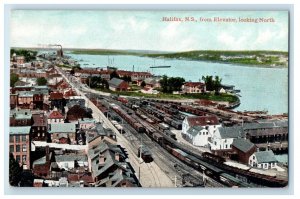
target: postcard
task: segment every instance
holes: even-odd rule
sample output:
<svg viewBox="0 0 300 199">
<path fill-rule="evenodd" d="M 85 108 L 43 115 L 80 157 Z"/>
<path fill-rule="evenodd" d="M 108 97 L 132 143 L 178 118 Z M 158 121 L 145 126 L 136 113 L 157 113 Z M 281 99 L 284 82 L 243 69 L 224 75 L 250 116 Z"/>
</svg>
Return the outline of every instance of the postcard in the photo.
<svg viewBox="0 0 300 199">
<path fill-rule="evenodd" d="M 17 9 L 10 12 L 10 89 L 9 142 L 9 185 L 16 187 L 107 187 L 175 188 L 192 187 L 204 188 L 213 187 L 240 188 L 287 187 L 289 183 L 288 144 L 288 128 L 289 11 L 192 11 L 134 10 L 27 10 Z"/>
</svg>

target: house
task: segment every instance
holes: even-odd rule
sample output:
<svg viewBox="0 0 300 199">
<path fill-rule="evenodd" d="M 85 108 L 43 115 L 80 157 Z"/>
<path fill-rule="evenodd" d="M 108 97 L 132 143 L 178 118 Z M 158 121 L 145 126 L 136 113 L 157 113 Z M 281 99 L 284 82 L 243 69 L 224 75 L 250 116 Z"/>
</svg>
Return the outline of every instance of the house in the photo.
<svg viewBox="0 0 300 199">
<path fill-rule="evenodd" d="M 64 123 L 64 116 L 58 111 L 56 107 L 49 113 L 47 120 L 48 120 L 48 124 L 51 125 L 49 124 L 60 123 Z"/>
<path fill-rule="evenodd" d="M 77 144 L 76 137 L 76 125 L 73 123 L 53 123 L 55 124 L 50 124 L 49 133 L 51 136 L 51 140 L 53 143 L 70 144 Z"/>
<path fill-rule="evenodd" d="M 128 90 L 128 86 L 129 86 L 127 82 L 121 79 L 116 78 L 112 78 L 108 83 L 109 83 L 109 89 L 113 91 L 126 91 Z"/>
<path fill-rule="evenodd" d="M 96 123 L 95 119 L 91 118 L 83 118 L 78 120 L 79 125 L 79 129 L 91 129 L 96 127 Z"/>
<path fill-rule="evenodd" d="M 53 108 L 55 107 L 62 111 L 64 111 L 65 101 L 64 96 L 63 98 L 63 93 L 57 92 L 54 92 L 50 93 L 49 101 L 50 100 L 51 102 L 51 107 Z"/>
<path fill-rule="evenodd" d="M 9 152 L 12 153 L 15 159 L 20 165 L 21 166 L 23 166 L 23 169 L 30 169 L 30 134 L 31 126 L 18 126 L 16 127 L 10 127 L 9 132 L 10 139 L 9 140 Z"/>
<path fill-rule="evenodd" d="M 249 141 L 243 138 L 236 138 L 238 139 L 234 139 L 232 145 L 232 149 L 234 154 L 232 159 L 236 160 L 239 162 L 247 165 L 249 161 L 250 156 L 254 153 L 255 153 L 257 149 L 255 145 Z"/>
<path fill-rule="evenodd" d="M 32 141 L 47 141 L 48 139 L 48 132 L 47 117 L 42 110 L 37 112 L 33 113 L 32 117 L 33 119 L 33 124 L 31 130 L 31 136 L 30 136 Z"/>
<path fill-rule="evenodd" d="M 185 134 L 185 139 L 189 141 L 191 143 L 196 146 L 207 146 L 208 144 L 208 138 L 212 136 L 208 131 L 207 129 L 201 126 L 194 126 L 189 128 L 186 135 Z"/>
<path fill-rule="evenodd" d="M 189 141 L 198 145 L 196 146 L 208 146 L 208 138 L 212 137 L 214 134 L 217 128 L 222 126 L 220 125 L 218 118 L 214 115 L 211 115 L 207 116 L 189 116 L 184 119 L 182 125 L 182 137 L 188 141 Z"/>
<path fill-rule="evenodd" d="M 16 108 L 18 104 L 18 94 L 12 94 L 12 92 L 10 92 L 10 108 Z"/>
<path fill-rule="evenodd" d="M 30 109 L 22 109 L 16 108 L 10 111 L 10 126 L 28 126 L 32 125 L 32 113 Z"/>
<path fill-rule="evenodd" d="M 148 77 L 150 78 L 146 78 L 144 81 L 146 85 L 147 86 L 153 88 L 160 88 L 160 79 L 162 78 L 158 77 Z"/>
<path fill-rule="evenodd" d="M 206 92 L 206 87 L 205 83 L 197 82 L 186 82 L 182 87 L 182 92 L 185 93 L 202 93 Z"/>
<path fill-rule="evenodd" d="M 29 107 L 33 105 L 33 92 L 31 91 L 18 91 L 18 104 L 20 107 L 27 108 L 31 108 Z"/>
<path fill-rule="evenodd" d="M 138 181 L 134 174 L 134 171 L 129 162 L 126 162 L 127 156 L 123 148 L 117 145 L 110 144 L 103 141 L 99 145 L 92 147 L 94 148 L 89 149 L 88 154 L 89 168 L 92 174 L 92 176 L 95 182 L 95 187 L 134 187 L 138 186 Z"/>
<path fill-rule="evenodd" d="M 231 151 L 232 149 L 232 144 L 234 140 L 234 139 L 243 137 L 243 131 L 242 127 L 238 126 L 234 126 L 232 127 L 219 127 L 211 138 L 210 140 L 209 138 L 209 143 L 211 150 L 216 152 L 216 153 L 224 151 Z"/>
<path fill-rule="evenodd" d="M 276 168 L 278 162 L 274 155 L 273 151 L 269 150 L 270 151 L 260 151 L 256 152 L 250 156 L 249 161 L 249 165 L 253 167 L 256 167 L 262 169 L 271 169 Z"/>
<path fill-rule="evenodd" d="M 68 154 L 59 155 L 55 155 L 55 161 L 58 166 L 59 169 L 63 169 L 66 171 L 68 171 L 75 168 L 76 167 L 88 167 L 88 160 L 87 155 L 83 154 L 68 153 Z"/>
</svg>

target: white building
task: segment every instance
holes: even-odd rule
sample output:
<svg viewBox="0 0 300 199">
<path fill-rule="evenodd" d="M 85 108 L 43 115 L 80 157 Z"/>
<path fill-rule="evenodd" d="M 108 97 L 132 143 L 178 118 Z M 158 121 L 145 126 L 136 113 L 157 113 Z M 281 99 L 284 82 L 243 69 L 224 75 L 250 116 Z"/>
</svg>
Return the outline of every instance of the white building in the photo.
<svg viewBox="0 0 300 199">
<path fill-rule="evenodd" d="M 88 167 L 88 159 L 86 155 L 72 154 L 67 154 L 63 155 L 56 155 L 55 157 L 55 161 L 56 163 L 60 169 L 64 169 L 67 171 L 79 166 L 82 167 Z"/>
<path fill-rule="evenodd" d="M 49 126 L 50 124 L 59 123 L 64 123 L 64 116 L 56 109 L 58 108 L 55 108 L 49 113 L 48 118 L 48 122 Z"/>
<path fill-rule="evenodd" d="M 213 136 L 216 131 L 217 128 L 222 126 L 219 122 L 217 117 L 213 115 L 209 115 L 211 116 L 196 116 L 186 117 L 183 122 L 182 127 L 182 135 L 183 137 L 194 145 L 199 146 L 208 146 L 208 139 Z"/>
<path fill-rule="evenodd" d="M 278 162 L 274 155 L 273 151 L 269 150 L 270 151 L 262 151 L 256 152 L 250 156 L 249 161 L 249 165 L 253 167 L 256 167 L 262 169 L 272 169 L 276 167 Z"/>
<path fill-rule="evenodd" d="M 213 150 L 225 150 L 232 149 L 232 144 L 234 139 L 241 137 L 242 137 L 243 131 L 242 127 L 218 127 L 214 135 L 209 140 L 210 149 Z"/>
<path fill-rule="evenodd" d="M 212 136 L 208 131 L 208 130 L 200 126 L 196 126 L 189 128 L 189 129 L 187 133 L 186 138 L 188 138 L 188 142 L 189 140 L 193 145 L 198 146 L 202 146 L 200 147 L 207 146 L 208 146 L 208 138 Z"/>
</svg>

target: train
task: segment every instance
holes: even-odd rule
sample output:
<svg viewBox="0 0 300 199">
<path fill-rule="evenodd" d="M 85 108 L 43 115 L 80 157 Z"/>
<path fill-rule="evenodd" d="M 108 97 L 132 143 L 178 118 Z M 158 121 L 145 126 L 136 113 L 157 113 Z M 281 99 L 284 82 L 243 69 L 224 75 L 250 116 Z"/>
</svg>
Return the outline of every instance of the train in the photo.
<svg viewBox="0 0 300 199">
<path fill-rule="evenodd" d="M 139 124 L 135 117 L 129 116 L 125 111 L 121 111 L 120 107 L 112 108 L 135 129 L 138 133 L 144 132 L 154 141 L 158 143 L 159 145 L 181 161 L 197 170 L 202 171 L 208 176 L 228 186 L 239 187 L 251 187 L 252 185 L 248 183 L 243 180 L 236 178 L 235 175 L 240 176 L 248 181 L 256 183 L 260 185 L 274 187 L 283 187 L 287 185 L 287 181 L 278 179 L 265 175 L 243 170 L 229 166 L 224 164 L 225 159 L 219 156 L 209 153 L 204 153 L 200 155 L 190 151 L 183 146 L 179 144 L 162 130 L 154 128 L 154 127 L 146 122 L 139 120 Z"/>
</svg>

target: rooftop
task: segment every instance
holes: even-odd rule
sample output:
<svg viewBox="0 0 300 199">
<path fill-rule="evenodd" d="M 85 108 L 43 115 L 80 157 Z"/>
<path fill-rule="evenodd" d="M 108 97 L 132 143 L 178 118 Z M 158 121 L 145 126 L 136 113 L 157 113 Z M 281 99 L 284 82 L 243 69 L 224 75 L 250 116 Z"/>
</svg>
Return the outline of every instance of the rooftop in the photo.
<svg viewBox="0 0 300 199">
<path fill-rule="evenodd" d="M 273 151 L 269 150 L 270 151 L 260 151 L 253 154 L 257 157 L 256 158 L 258 163 L 264 163 L 277 162 L 277 159 L 276 159 L 274 154 Z"/>
<path fill-rule="evenodd" d="M 231 138 L 237 138 L 242 137 L 243 133 L 243 131 L 242 127 L 238 126 L 233 126 L 235 127 L 219 127 L 218 129 L 220 133 L 220 135 L 222 139 Z"/>
<path fill-rule="evenodd" d="M 209 115 L 211 116 L 189 116 L 187 117 L 187 121 L 190 126 L 200 126 L 215 125 L 219 125 L 219 121 L 217 117 L 213 115 Z"/>
<path fill-rule="evenodd" d="M 255 145 L 249 141 L 241 138 L 236 138 L 238 139 L 234 139 L 232 145 L 233 146 L 240 150 L 241 152 L 242 150 L 245 154 L 247 152 L 254 147 L 255 147 Z"/>
<path fill-rule="evenodd" d="M 124 83 L 124 80 L 116 78 L 112 78 L 108 83 L 109 83 L 109 85 L 116 87 L 118 87 L 123 81 Z"/>
<path fill-rule="evenodd" d="M 50 129 L 49 133 L 75 133 L 76 131 L 76 127 L 75 123 L 59 123 L 55 124 L 50 124 Z"/>
<path fill-rule="evenodd" d="M 31 127 L 32 126 L 17 126 L 15 127 L 10 127 L 10 135 L 19 135 L 17 134 L 22 135 L 29 135 Z"/>
</svg>

